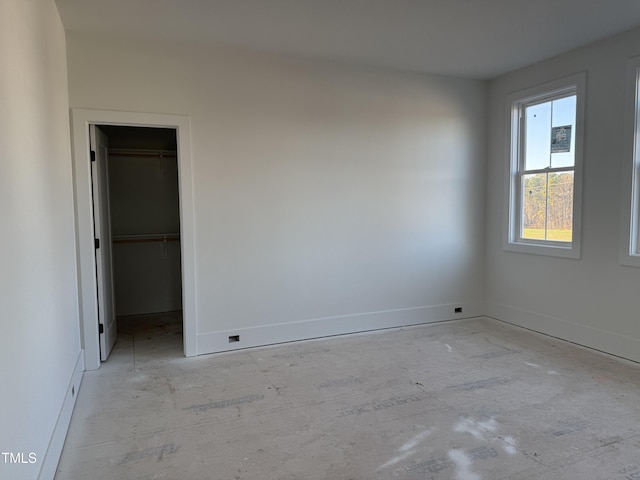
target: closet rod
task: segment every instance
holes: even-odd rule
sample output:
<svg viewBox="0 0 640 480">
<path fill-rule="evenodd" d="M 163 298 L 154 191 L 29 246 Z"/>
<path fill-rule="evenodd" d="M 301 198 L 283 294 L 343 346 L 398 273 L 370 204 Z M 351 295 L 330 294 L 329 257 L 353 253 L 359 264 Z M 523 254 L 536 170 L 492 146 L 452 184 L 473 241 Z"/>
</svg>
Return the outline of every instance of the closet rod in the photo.
<svg viewBox="0 0 640 480">
<path fill-rule="evenodd" d="M 171 233 L 169 234 L 151 234 L 129 235 L 118 235 L 112 237 L 112 243 L 140 243 L 155 242 L 178 241 L 180 240 L 180 233 Z"/>
<path fill-rule="evenodd" d="M 115 149 L 109 149 L 108 151 L 109 155 L 118 156 L 136 157 L 149 158 L 160 157 L 173 158 L 177 157 L 177 153 L 175 151 L 153 150 L 146 151 L 144 150 L 137 150 Z"/>
</svg>

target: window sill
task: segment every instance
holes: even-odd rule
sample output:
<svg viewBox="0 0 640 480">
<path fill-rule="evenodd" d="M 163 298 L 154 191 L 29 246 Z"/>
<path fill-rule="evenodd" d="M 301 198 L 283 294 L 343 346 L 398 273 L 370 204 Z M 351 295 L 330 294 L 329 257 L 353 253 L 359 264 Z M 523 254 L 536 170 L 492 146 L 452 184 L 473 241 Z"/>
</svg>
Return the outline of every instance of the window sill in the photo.
<svg viewBox="0 0 640 480">
<path fill-rule="evenodd" d="M 575 243 L 565 247 L 563 246 L 538 244 L 519 242 L 506 242 L 503 246 L 503 250 L 511 252 L 530 254 L 564 258 L 576 259 L 580 259 L 580 252 L 579 248 Z M 640 266 L 640 257 L 639 260 L 638 266 Z"/>
<path fill-rule="evenodd" d="M 636 267 L 640 267 L 640 255 L 634 255 L 627 253 L 622 253 L 619 260 L 620 264 L 626 266 Z"/>
</svg>

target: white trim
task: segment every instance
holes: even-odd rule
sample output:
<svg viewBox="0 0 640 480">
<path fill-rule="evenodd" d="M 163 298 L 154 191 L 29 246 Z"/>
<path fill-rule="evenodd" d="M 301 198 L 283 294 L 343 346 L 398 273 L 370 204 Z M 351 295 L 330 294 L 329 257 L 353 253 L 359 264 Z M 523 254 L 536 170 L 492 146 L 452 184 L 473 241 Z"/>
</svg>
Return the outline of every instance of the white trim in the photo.
<svg viewBox="0 0 640 480">
<path fill-rule="evenodd" d="M 80 109 L 71 109 L 72 121 L 74 180 L 79 269 L 80 279 L 79 283 L 81 302 L 81 317 L 86 369 L 91 370 L 99 368 L 100 364 L 95 270 L 93 228 L 93 210 L 91 192 L 91 175 L 89 163 L 89 124 L 174 128 L 177 130 L 177 141 L 179 178 L 180 186 L 180 211 L 182 270 L 183 324 L 184 352 L 186 356 L 196 356 L 196 330 L 197 326 L 195 280 L 195 219 L 193 190 L 190 121 L 189 116 Z"/>
<path fill-rule="evenodd" d="M 625 85 L 624 135 L 623 140 L 624 149 L 622 171 L 622 194 L 619 262 L 624 265 L 640 267 L 640 154 L 639 150 L 640 144 L 640 98 L 638 94 L 640 86 L 640 57 L 634 57 L 627 62 Z"/>
<path fill-rule="evenodd" d="M 505 117 L 507 121 L 505 139 L 505 157 L 506 161 L 505 176 L 505 201 L 503 213 L 503 249 L 507 251 L 577 259 L 581 256 L 581 222 L 583 173 L 583 151 L 586 85 L 586 73 L 582 72 L 574 75 L 512 93 L 507 96 Z M 516 231 L 518 215 L 518 204 L 517 195 L 518 189 L 514 185 L 520 167 L 517 161 L 520 159 L 518 131 L 519 120 L 519 109 L 515 106 L 535 100 L 542 100 L 575 88 L 576 95 L 576 116 L 573 215 L 573 241 L 568 245 L 562 242 L 542 241 L 528 241 L 516 238 Z"/>
<path fill-rule="evenodd" d="M 202 333 L 197 336 L 198 355 L 207 354 L 282 343 L 383 329 L 453 320 L 465 319 L 483 315 L 483 305 L 471 303 L 456 303 L 443 305 L 408 308 L 313 319 L 288 323 L 273 324 L 264 326 Z M 240 336 L 239 341 L 233 343 L 229 343 L 229 336 Z M 462 307 L 462 313 L 455 313 L 455 307 Z"/>
<path fill-rule="evenodd" d="M 62 451 L 70 423 L 75 404 L 80 388 L 85 368 L 84 359 L 84 352 L 81 350 L 78 355 L 66 392 L 65 397 L 46 451 L 43 458 L 38 476 L 38 480 L 53 480 L 55 476 Z"/>
<path fill-rule="evenodd" d="M 640 338 L 610 332 L 591 326 L 573 322 L 568 320 L 542 314 L 512 306 L 488 302 L 486 306 L 486 316 L 498 320 L 551 336 L 592 349 L 623 358 L 636 362 L 640 362 Z"/>
</svg>

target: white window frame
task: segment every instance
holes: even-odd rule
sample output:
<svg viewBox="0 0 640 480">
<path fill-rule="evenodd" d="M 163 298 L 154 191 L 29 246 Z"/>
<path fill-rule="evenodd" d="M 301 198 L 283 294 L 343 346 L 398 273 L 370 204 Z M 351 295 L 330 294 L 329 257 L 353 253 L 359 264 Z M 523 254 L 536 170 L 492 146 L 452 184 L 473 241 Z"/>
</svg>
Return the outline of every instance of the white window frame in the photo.
<svg viewBox="0 0 640 480">
<path fill-rule="evenodd" d="M 621 235 L 620 254 L 620 263 L 624 265 L 640 267 L 640 57 L 634 57 L 627 62 L 625 106 L 623 175 Z"/>
<path fill-rule="evenodd" d="M 507 251 L 577 259 L 580 258 L 581 236 L 581 221 L 584 121 L 586 76 L 584 72 L 513 93 L 507 96 L 507 113 L 506 156 L 509 160 L 506 181 L 507 200 L 505 204 L 503 249 Z M 520 237 L 521 207 L 521 194 L 520 175 L 523 169 L 523 160 L 520 128 L 521 124 L 520 113 L 524 105 L 539 103 L 570 94 L 576 94 L 575 146 L 573 170 L 574 174 L 572 242 L 561 242 L 548 240 L 524 239 Z M 556 169 L 550 169 L 551 173 Z"/>
</svg>

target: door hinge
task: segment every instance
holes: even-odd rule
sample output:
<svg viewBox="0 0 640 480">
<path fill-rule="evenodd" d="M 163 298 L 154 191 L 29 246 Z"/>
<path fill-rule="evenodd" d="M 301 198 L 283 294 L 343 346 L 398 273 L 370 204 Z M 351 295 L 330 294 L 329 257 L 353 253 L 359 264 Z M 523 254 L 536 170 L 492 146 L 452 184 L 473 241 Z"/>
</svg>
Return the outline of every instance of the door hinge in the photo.
<svg viewBox="0 0 640 480">
<path fill-rule="evenodd" d="M 100 247 L 100 240 L 97 238 L 95 238 L 94 241 L 95 249 L 99 249 Z"/>
<path fill-rule="evenodd" d="M 100 323 L 99 326 L 99 334 L 103 334 L 104 332 L 104 324 Z"/>
<path fill-rule="evenodd" d="M 96 160 L 96 152 L 94 151 L 90 151 L 90 160 L 91 162 L 95 162 Z"/>
</svg>

